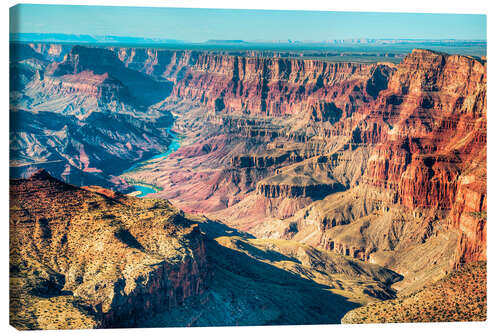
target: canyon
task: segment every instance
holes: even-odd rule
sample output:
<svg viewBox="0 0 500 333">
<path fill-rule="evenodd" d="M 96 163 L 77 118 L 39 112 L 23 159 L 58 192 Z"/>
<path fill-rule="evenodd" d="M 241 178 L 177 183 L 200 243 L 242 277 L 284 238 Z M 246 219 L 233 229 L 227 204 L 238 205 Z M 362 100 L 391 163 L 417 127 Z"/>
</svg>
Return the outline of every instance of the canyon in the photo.
<svg viewBox="0 0 500 333">
<path fill-rule="evenodd" d="M 10 186 L 10 256 L 11 324 L 20 329 L 44 329 L 191 326 L 259 325 L 272 324 L 337 323 L 348 310 L 376 301 L 394 297 L 393 283 L 401 279 L 400 275 L 380 266 L 361 262 L 291 241 L 272 242 L 256 239 L 216 222 L 185 214 L 163 199 L 142 199 L 124 195 L 98 186 L 76 187 L 55 179 L 42 168 L 26 179 L 12 179 Z"/>
<path fill-rule="evenodd" d="M 192 252 L 182 274 L 191 274 L 188 291 L 181 293 L 192 311 L 174 305 L 155 310 L 149 319 L 123 325 L 156 326 L 337 323 L 348 310 L 379 300 L 412 295 L 465 265 L 486 260 L 487 195 L 486 190 L 486 59 L 415 49 L 399 63 L 334 62 L 296 57 L 282 58 L 262 53 L 232 55 L 206 51 L 119 47 L 73 47 L 44 44 L 10 44 L 16 51 L 11 53 L 11 178 L 27 177 L 43 166 L 51 176 L 39 172 L 27 180 L 11 180 L 11 194 L 25 202 L 24 191 L 33 187 L 33 194 L 55 185 L 63 198 L 56 216 L 63 215 L 63 207 L 79 196 L 89 200 L 112 200 L 96 211 L 121 211 L 121 207 L 151 206 L 155 215 L 165 209 L 182 221 L 184 227 L 196 220 L 201 245 L 182 247 Z M 152 246 L 156 250 L 139 255 L 129 245 L 123 250 L 138 269 L 126 274 L 147 274 L 159 292 L 121 307 L 92 297 L 94 304 L 107 304 L 113 309 L 106 319 L 94 317 L 86 320 L 112 326 L 133 312 L 149 311 L 142 301 L 158 304 L 172 303 L 160 281 L 171 270 L 168 258 L 159 271 L 149 272 L 140 263 L 149 255 L 165 257 L 160 245 L 183 236 L 171 235 L 166 241 L 154 238 L 138 239 L 131 229 L 144 225 L 141 219 L 128 216 L 126 228 L 145 249 Z M 39 206 L 29 215 L 11 207 L 11 228 L 48 229 L 39 225 L 47 212 Z M 67 275 L 67 265 L 41 257 L 46 275 Z M 130 192 L 133 184 L 153 185 L 157 192 L 140 199 L 120 194 Z M 239 307 L 240 315 L 207 315 L 205 310 L 219 307 L 230 310 Z M 22 238 L 10 248 L 31 248 L 42 255 L 39 245 Z M 303 318 L 287 307 L 296 298 L 307 308 Z M 226 282 L 236 278 L 257 290 L 257 302 L 237 283 Z M 181 147 L 160 158 L 150 158 L 168 150 L 175 137 Z M 64 283 L 75 296 L 85 283 Z M 19 270 L 29 277 L 37 264 L 28 263 Z M 263 318 L 256 318 L 259 306 L 269 307 Z M 47 231 L 33 238 L 43 243 Z M 284 286 L 276 287 L 278 277 L 288 282 Z M 20 222 L 32 213 L 37 219 Z M 349 284 L 354 277 L 364 283 Z M 58 244 L 61 240 L 51 240 L 46 244 Z M 165 291 L 167 299 L 156 298 Z M 93 223 L 106 221 L 99 216 Z M 78 221 L 86 214 L 78 212 Z"/>
<path fill-rule="evenodd" d="M 220 56 L 207 59 L 205 55 L 152 52 L 138 56 L 139 50 L 131 51 L 116 50 L 119 57 L 130 67 L 158 77 L 176 77 L 174 89 L 165 103 L 178 117 L 172 129 L 184 137 L 182 147 L 167 158 L 139 169 L 127 176 L 163 188 L 155 197 L 167 198 L 186 211 L 201 213 L 259 237 L 295 240 L 367 261 L 384 265 L 404 274 L 407 280 L 400 288 L 412 290 L 412 280 L 434 279 L 445 274 L 461 263 L 485 259 L 486 185 L 486 63 L 480 59 L 416 49 L 398 65 L 329 63 L 314 60 L 254 59 Z M 173 69 L 179 69 L 178 63 L 191 64 L 180 79 Z M 434 252 L 431 256 L 421 256 L 430 250 Z M 196 102 L 199 108 L 185 107 Z"/>
</svg>

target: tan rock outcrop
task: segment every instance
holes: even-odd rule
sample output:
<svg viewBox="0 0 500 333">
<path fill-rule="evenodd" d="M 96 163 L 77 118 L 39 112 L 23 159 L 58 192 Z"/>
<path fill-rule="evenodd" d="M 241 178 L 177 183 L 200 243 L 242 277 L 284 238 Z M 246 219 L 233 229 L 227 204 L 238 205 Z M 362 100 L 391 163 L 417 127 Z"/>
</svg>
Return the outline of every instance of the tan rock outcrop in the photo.
<svg viewBox="0 0 500 333">
<path fill-rule="evenodd" d="M 10 222 L 11 248 L 10 265 L 13 279 L 24 281 L 24 287 L 14 291 L 16 295 L 23 295 L 37 304 L 39 297 L 57 297 L 61 295 L 73 295 L 70 301 L 89 308 L 82 313 L 95 319 L 97 327 L 126 327 L 156 312 L 162 312 L 182 304 L 185 299 L 203 292 L 204 279 L 207 272 L 204 243 L 198 226 L 185 218 L 180 212 L 163 200 L 142 200 L 117 194 L 108 197 L 106 190 L 94 187 L 89 191 L 60 182 L 41 170 L 28 179 L 11 180 L 11 215 Z M 11 318 L 15 319 L 21 308 L 13 308 Z M 34 327 L 42 327 L 35 323 Z"/>
</svg>

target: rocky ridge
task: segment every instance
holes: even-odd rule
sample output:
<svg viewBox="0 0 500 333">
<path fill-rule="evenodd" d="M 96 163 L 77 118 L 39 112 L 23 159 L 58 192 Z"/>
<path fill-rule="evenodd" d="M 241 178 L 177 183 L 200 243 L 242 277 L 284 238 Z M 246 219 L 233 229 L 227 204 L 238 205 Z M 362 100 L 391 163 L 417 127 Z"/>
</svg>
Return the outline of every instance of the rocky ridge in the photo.
<svg viewBox="0 0 500 333">
<path fill-rule="evenodd" d="M 379 302 L 350 311 L 342 319 L 342 323 L 354 324 L 369 323 L 392 323 L 415 322 L 440 322 L 463 321 L 486 321 L 486 262 L 476 262 L 462 266 L 455 272 L 413 294 L 394 300 Z"/>
<path fill-rule="evenodd" d="M 137 161 L 167 149 L 173 139 L 168 132 L 173 120 L 170 112 L 160 112 L 150 107 L 154 100 L 166 97 L 171 89 L 170 83 L 158 82 L 144 74 L 127 69 L 110 50 L 74 46 L 64 54 L 54 58 L 49 55 L 66 47 L 14 44 L 11 61 L 12 75 L 11 104 L 10 110 L 11 126 L 10 140 L 11 144 L 11 172 L 14 177 L 26 176 L 38 168 L 43 167 L 59 178 L 76 185 L 86 185 L 93 184 L 123 190 L 128 186 L 115 176 L 130 166 L 130 161 Z"/>
<path fill-rule="evenodd" d="M 81 189 L 52 178 L 48 173 L 43 170 L 37 172 L 28 179 L 11 179 L 10 234 L 11 307 L 11 323 L 17 327 L 27 329 L 80 328 L 105 327 L 128 327 L 155 312 L 163 312 L 182 304 L 185 299 L 203 293 L 207 271 L 205 247 L 198 225 L 184 217 L 182 213 L 163 200 L 142 200 L 126 196 L 96 187 Z"/>
<path fill-rule="evenodd" d="M 168 198 L 184 209 L 208 213 L 230 225 L 250 232 L 260 237 L 291 238 L 374 262 L 388 265 L 397 271 L 415 273 L 428 264 L 420 263 L 411 269 L 401 262 L 388 262 L 384 258 L 401 255 L 402 261 L 410 262 L 423 248 L 423 243 L 436 244 L 441 232 L 446 233 L 446 244 L 433 260 L 440 269 L 438 275 L 442 276 L 459 263 L 485 259 L 486 185 L 486 62 L 470 57 L 444 54 L 426 50 L 415 50 L 396 66 L 377 64 L 365 65 L 323 64 L 313 61 L 267 59 L 262 60 L 199 56 L 188 53 L 167 59 L 181 59 L 186 69 L 176 80 L 172 95 L 163 106 L 168 107 L 180 99 L 186 104 L 196 99 L 200 109 L 208 108 L 211 114 L 178 110 L 177 130 L 185 137 L 184 146 L 169 158 L 134 172 L 133 177 L 162 186 L 166 190 L 156 195 Z M 347 209 L 352 213 L 336 216 L 326 209 L 338 195 L 345 197 L 345 204 L 336 207 L 338 211 Z M 166 78 L 172 74 L 163 68 L 177 68 L 158 60 L 153 67 Z M 279 106 L 260 108 L 271 94 Z M 193 123 L 210 122 L 211 127 L 196 131 Z M 194 155 L 186 152 L 198 145 L 206 149 Z M 233 101 L 241 98 L 242 92 L 247 100 L 243 103 Z M 361 191 L 372 192 L 370 201 Z M 324 84 L 312 84 L 321 76 Z"/>
<path fill-rule="evenodd" d="M 390 286 L 402 276 L 380 266 L 363 262 L 292 241 L 256 239 L 203 217 L 186 215 L 162 199 L 137 199 L 97 186 L 79 188 L 59 181 L 40 169 L 28 179 L 11 179 L 10 323 L 18 329 L 49 329 L 174 326 L 267 325 L 272 324 L 337 323 L 348 310 L 375 301 L 393 298 L 395 293 Z"/>
<path fill-rule="evenodd" d="M 123 82 L 146 78 L 146 82 L 138 91 L 152 82 L 160 82 L 170 94 L 157 99 L 158 103 L 146 107 L 134 97 L 134 84 L 124 86 L 131 91 L 118 91 L 110 100 L 126 106 L 123 112 L 143 110 L 145 116 L 172 114 L 176 119 L 173 129 L 182 139 L 182 146 L 167 158 L 150 163 L 125 174 L 127 178 L 158 186 L 163 190 L 150 196 L 166 198 L 185 211 L 200 213 L 260 238 L 296 241 L 392 269 L 406 278 L 393 286 L 402 294 L 409 294 L 445 275 L 463 263 L 486 259 L 486 60 L 415 49 L 399 65 L 383 64 L 332 63 L 316 60 L 245 57 L 203 52 L 121 48 L 99 49 L 77 47 L 61 63 L 48 66 L 48 78 L 57 80 L 88 76 L 89 70 L 104 80 L 118 68 L 127 69 Z M 92 68 L 92 57 L 98 54 L 108 59 L 98 68 Z M 32 57 L 29 67 L 46 66 L 43 61 Z M 99 101 L 103 101 L 102 94 L 91 92 Z M 29 81 L 29 71 L 19 73 Z"/>
</svg>

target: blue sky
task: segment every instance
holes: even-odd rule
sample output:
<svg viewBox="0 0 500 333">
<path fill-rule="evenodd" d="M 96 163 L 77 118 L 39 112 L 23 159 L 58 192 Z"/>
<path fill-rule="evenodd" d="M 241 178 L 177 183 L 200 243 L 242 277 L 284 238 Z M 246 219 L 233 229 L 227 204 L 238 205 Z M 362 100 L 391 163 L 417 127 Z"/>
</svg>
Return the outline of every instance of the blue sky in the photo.
<svg viewBox="0 0 500 333">
<path fill-rule="evenodd" d="M 351 12 L 286 11 L 167 8 L 45 5 L 32 5 L 24 4 L 10 8 L 11 19 L 10 26 L 11 32 L 32 33 L 58 33 L 127 36 L 176 39 L 197 42 L 213 39 L 274 40 L 312 40 L 317 41 L 335 39 L 365 38 L 454 39 L 477 39 L 486 40 L 486 15 L 450 14 L 427 14 Z"/>
</svg>

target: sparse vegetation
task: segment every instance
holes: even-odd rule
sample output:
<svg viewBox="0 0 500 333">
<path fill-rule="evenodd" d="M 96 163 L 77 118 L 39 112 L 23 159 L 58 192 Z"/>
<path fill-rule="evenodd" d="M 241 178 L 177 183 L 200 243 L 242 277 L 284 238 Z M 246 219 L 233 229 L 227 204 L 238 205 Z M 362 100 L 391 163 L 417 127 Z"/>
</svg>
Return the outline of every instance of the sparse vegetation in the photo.
<svg viewBox="0 0 500 333">
<path fill-rule="evenodd" d="M 401 277 L 395 273 L 376 265 L 366 263 L 329 252 L 316 249 L 311 246 L 288 240 L 256 239 L 237 234 L 235 230 L 208 221 L 199 225 L 212 240 L 207 242 L 208 261 L 212 275 L 202 299 L 202 304 L 192 301 L 184 308 L 177 308 L 141 322 L 140 326 L 148 327 L 181 326 L 258 325 L 288 324 L 290 325 L 339 323 L 342 316 L 348 311 L 361 305 L 394 296 L 390 288 L 391 283 Z M 218 226 L 222 231 L 212 230 Z"/>
<path fill-rule="evenodd" d="M 427 286 L 415 293 L 399 298 L 370 304 L 351 311 L 342 319 L 343 323 L 425 322 L 477 321 L 486 321 L 486 262 L 475 262 L 463 266 L 437 282 Z"/>
<path fill-rule="evenodd" d="M 486 220 L 487 218 L 487 212 L 485 211 L 480 211 L 478 212 L 470 212 L 469 215 L 477 219 L 482 219 Z"/>
<path fill-rule="evenodd" d="M 168 287 L 164 287 L 162 296 L 157 296 L 154 289 L 159 287 L 162 270 L 180 270 L 180 266 L 197 260 L 201 237 L 196 225 L 183 217 L 181 213 L 164 200 L 140 199 L 122 195 L 94 186 L 84 190 L 62 183 L 43 171 L 27 180 L 12 180 L 11 185 L 10 229 L 10 323 L 18 329 L 76 329 L 114 326 L 114 321 L 132 308 L 134 315 L 141 316 L 152 307 L 153 297 L 164 297 L 191 275 L 190 269 L 197 270 L 197 276 L 201 276 L 202 264 L 186 267 Z M 155 302 L 161 304 L 164 298 Z M 147 300 L 145 294 L 152 298 Z M 180 299 L 186 296 L 181 294 Z"/>
</svg>

